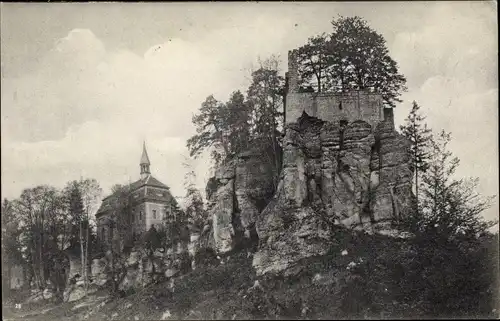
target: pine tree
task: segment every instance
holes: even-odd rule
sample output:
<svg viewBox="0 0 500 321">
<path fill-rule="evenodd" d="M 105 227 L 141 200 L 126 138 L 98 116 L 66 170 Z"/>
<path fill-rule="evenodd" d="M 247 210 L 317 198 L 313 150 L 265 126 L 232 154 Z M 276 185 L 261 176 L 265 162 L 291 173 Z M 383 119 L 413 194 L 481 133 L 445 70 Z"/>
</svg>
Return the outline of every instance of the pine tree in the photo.
<svg viewBox="0 0 500 321">
<path fill-rule="evenodd" d="M 429 155 L 428 150 L 431 139 L 431 130 L 427 128 L 427 124 L 423 123 L 426 118 L 420 114 L 420 106 L 413 100 L 412 108 L 408 116 L 405 120 L 405 124 L 399 127 L 402 133 L 411 143 L 410 153 L 413 166 L 417 204 L 419 204 L 419 176 L 427 170 L 428 168 Z M 418 214 L 418 205 L 417 207 L 417 216 Z"/>
<path fill-rule="evenodd" d="M 478 178 L 466 179 L 455 179 L 454 176 L 460 160 L 452 154 L 447 147 L 451 139 L 451 134 L 441 130 L 437 137 L 431 139 L 429 155 L 428 169 L 422 176 L 421 215 L 418 222 L 418 230 L 434 237 L 439 237 L 444 242 L 463 237 L 474 237 L 486 231 L 490 227 L 497 223 L 486 221 L 479 215 L 486 209 L 490 207 L 493 197 L 483 197 L 475 191 L 478 184 Z"/>
</svg>

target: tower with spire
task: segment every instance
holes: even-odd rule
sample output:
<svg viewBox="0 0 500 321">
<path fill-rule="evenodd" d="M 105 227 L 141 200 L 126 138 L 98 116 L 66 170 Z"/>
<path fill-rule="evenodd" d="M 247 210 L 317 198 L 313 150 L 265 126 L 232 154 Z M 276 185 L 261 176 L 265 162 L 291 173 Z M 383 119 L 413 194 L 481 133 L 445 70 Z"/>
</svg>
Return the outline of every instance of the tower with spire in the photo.
<svg viewBox="0 0 500 321">
<path fill-rule="evenodd" d="M 169 187 L 161 182 L 152 175 L 150 169 L 150 160 L 147 151 L 145 142 L 143 142 L 143 148 L 140 160 L 140 179 L 133 182 L 129 182 L 127 186 L 130 194 L 131 206 L 132 206 L 130 222 L 130 237 L 135 238 L 146 232 L 153 226 L 157 228 L 169 221 L 175 214 L 172 210 L 177 207 L 177 202 L 170 192 Z M 113 216 L 115 211 L 114 204 L 115 195 L 113 194 L 103 199 L 102 203 L 96 215 L 98 230 L 98 238 L 106 243 L 110 242 L 110 238 L 116 237 L 119 233 L 112 233 L 113 226 L 107 223 L 113 220 Z"/>
<path fill-rule="evenodd" d="M 145 179 L 151 174 L 150 171 L 150 161 L 147 152 L 145 142 L 144 140 L 143 145 L 143 149 L 141 158 L 140 163 L 140 170 L 141 179 Z"/>
</svg>

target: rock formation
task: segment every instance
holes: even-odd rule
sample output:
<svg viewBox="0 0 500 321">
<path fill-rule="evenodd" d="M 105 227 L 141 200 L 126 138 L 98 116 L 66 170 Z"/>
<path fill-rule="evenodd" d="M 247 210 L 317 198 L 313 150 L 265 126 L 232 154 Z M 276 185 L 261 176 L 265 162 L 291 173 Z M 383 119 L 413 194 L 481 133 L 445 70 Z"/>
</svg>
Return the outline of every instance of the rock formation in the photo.
<svg viewBox="0 0 500 321">
<path fill-rule="evenodd" d="M 283 168 L 277 192 L 272 201 L 258 217 L 256 224 L 260 247 L 254 257 L 253 264 L 258 274 L 270 272 L 290 271 L 294 264 L 302 259 L 313 256 L 326 254 L 333 236 L 333 226 L 338 225 L 364 229 L 371 229 L 384 222 L 400 219 L 411 209 L 414 199 L 411 189 L 412 175 L 408 151 L 409 145 L 406 139 L 396 132 L 391 121 L 382 121 L 373 128 L 366 122 L 358 120 L 348 124 L 335 125 L 307 115 L 303 113 L 296 123 L 287 124 L 284 141 Z"/>
<path fill-rule="evenodd" d="M 247 241 L 256 242 L 255 224 L 257 217 L 266 205 L 272 196 L 274 189 L 272 175 L 272 165 L 264 155 L 262 146 L 257 146 L 252 149 L 239 155 L 229 162 L 219 167 L 207 185 L 208 213 L 211 221 L 200 235 L 200 247 L 213 247 L 216 252 L 222 254 L 233 250 L 238 243 Z"/>
</svg>

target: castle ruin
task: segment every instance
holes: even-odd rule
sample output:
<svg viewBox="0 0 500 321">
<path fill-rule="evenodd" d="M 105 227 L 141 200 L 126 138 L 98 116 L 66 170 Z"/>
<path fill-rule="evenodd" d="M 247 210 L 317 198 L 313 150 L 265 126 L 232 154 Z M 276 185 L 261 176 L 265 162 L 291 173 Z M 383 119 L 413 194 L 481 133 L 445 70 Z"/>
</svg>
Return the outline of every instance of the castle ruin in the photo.
<svg viewBox="0 0 500 321">
<path fill-rule="evenodd" d="M 374 128 L 376 124 L 382 121 L 387 120 L 393 121 L 392 108 L 384 108 L 383 100 L 380 94 L 367 92 L 362 90 L 352 90 L 348 92 L 341 93 L 329 92 L 300 92 L 299 87 L 297 53 L 296 49 L 288 52 L 288 72 L 286 73 L 287 83 L 287 89 L 285 105 L 285 123 L 291 123 L 296 122 L 303 112 L 313 117 L 336 124 L 346 123 L 358 120 L 362 120 L 368 123 Z"/>
</svg>

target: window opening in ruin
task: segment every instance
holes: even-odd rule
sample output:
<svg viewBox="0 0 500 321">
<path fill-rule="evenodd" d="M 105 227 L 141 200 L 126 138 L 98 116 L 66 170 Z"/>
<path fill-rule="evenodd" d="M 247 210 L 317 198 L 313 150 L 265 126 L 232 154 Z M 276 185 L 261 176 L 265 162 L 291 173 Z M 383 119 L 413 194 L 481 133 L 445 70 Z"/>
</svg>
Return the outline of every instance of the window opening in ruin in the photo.
<svg viewBox="0 0 500 321">
<path fill-rule="evenodd" d="M 140 211 L 139 219 L 142 220 L 143 214 L 143 213 L 144 212 Z"/>
<path fill-rule="evenodd" d="M 343 109 L 342 104 L 342 102 L 340 102 L 338 106 L 340 111 L 341 110 Z"/>
<path fill-rule="evenodd" d="M 153 210 L 153 219 L 156 219 L 157 217 L 157 215 L 156 210 Z"/>
<path fill-rule="evenodd" d="M 340 126 L 343 127 L 347 126 L 348 122 L 347 120 L 340 120 Z"/>
</svg>

